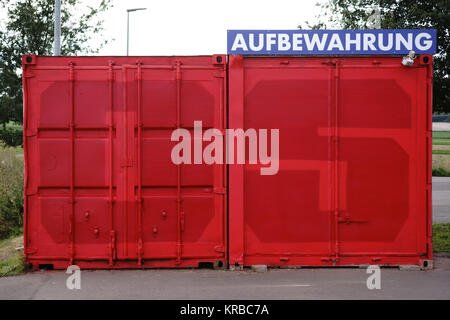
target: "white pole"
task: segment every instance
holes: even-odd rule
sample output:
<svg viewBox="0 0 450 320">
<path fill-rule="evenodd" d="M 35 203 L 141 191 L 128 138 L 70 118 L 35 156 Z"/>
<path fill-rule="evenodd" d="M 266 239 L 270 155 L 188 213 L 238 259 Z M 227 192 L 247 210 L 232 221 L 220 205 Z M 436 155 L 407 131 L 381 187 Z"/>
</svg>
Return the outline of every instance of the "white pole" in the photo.
<svg viewBox="0 0 450 320">
<path fill-rule="evenodd" d="M 55 10 L 54 31 L 54 55 L 58 57 L 61 53 L 61 46 L 60 42 L 61 30 L 61 0 L 55 0 Z"/>
<path fill-rule="evenodd" d="M 129 53 L 129 21 L 129 13 L 132 12 L 144 10 L 148 9 L 146 8 L 136 8 L 132 9 L 127 9 L 127 49 L 126 54 L 128 57 Z"/>
<path fill-rule="evenodd" d="M 127 47 L 126 54 L 128 57 L 129 53 L 129 12 L 131 11 L 127 10 Z"/>
</svg>

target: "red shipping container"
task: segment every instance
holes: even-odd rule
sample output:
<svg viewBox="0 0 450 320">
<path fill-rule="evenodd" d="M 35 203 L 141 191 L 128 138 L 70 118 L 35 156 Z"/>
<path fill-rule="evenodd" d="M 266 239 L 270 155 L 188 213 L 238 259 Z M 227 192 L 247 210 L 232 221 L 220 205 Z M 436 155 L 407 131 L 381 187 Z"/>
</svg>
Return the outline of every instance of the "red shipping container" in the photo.
<svg viewBox="0 0 450 320">
<path fill-rule="evenodd" d="M 83 268 L 157 267 L 185 267 L 207 262 L 220 266 L 227 263 L 227 238 L 229 234 L 229 262 L 235 267 L 262 264 L 274 266 L 323 266 L 368 264 L 389 265 L 414 264 L 431 266 L 431 56 L 419 56 L 412 67 L 401 66 L 401 57 L 358 57 L 336 58 L 253 57 L 229 56 L 229 127 L 233 129 L 280 129 L 280 154 L 279 171 L 276 175 L 260 176 L 260 165 L 230 164 L 230 208 L 227 234 L 226 165 L 174 165 L 169 157 L 174 143 L 169 139 L 174 129 L 185 128 L 192 132 L 194 120 L 201 120 L 204 128 L 226 129 L 226 57 L 46 57 L 24 56 L 25 240 L 25 259 L 35 266 L 49 264 L 62 269 L 73 263 Z"/>
<path fill-rule="evenodd" d="M 402 57 L 375 56 L 369 57 L 255 57 L 229 56 L 229 128 L 279 129 L 279 172 L 275 175 L 260 175 L 260 165 L 229 165 L 229 263 L 234 268 L 258 264 L 273 266 L 346 266 L 366 264 L 387 265 L 400 265 L 413 264 L 431 267 L 431 104 L 432 56 L 421 55 L 410 68 L 402 65 Z"/>
<path fill-rule="evenodd" d="M 72 263 L 84 268 L 187 267 L 207 263 L 223 266 L 227 263 L 226 165 L 175 165 L 171 160 L 171 149 L 177 142 L 171 140 L 171 133 L 179 127 L 192 131 L 194 120 L 201 120 L 204 127 L 213 127 L 224 130 L 226 122 L 226 55 L 187 57 L 43 57 L 28 55 L 23 57 L 25 189 L 25 258 L 37 268 L 41 265 L 51 265 L 55 268 L 65 268 Z"/>
</svg>

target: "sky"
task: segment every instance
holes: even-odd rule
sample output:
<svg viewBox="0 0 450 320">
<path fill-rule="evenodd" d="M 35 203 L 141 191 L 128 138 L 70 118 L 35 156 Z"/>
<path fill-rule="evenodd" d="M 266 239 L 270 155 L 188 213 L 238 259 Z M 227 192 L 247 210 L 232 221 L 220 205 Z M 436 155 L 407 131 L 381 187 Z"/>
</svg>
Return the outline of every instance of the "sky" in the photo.
<svg viewBox="0 0 450 320">
<path fill-rule="evenodd" d="M 295 29 L 299 24 L 303 24 L 307 21 L 313 21 L 320 8 L 316 6 L 316 2 L 323 2 L 324 0 L 229 0 L 222 1 L 200 0 L 113 0 L 114 6 L 105 16 L 104 31 L 100 36 L 104 38 L 116 39 L 100 50 L 99 55 L 126 55 L 127 14 L 126 10 L 133 8 L 148 8 L 144 11 L 130 12 L 130 55 L 202 55 L 226 53 L 226 39 L 227 29 Z"/>
</svg>

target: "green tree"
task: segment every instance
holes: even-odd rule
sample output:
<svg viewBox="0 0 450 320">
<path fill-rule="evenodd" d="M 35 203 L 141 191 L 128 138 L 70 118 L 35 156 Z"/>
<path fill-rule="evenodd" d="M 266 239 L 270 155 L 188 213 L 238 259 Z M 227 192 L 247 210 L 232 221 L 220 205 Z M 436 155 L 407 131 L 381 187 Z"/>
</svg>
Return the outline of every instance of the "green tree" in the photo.
<svg viewBox="0 0 450 320">
<path fill-rule="evenodd" d="M 321 5 L 322 9 L 317 19 L 313 24 L 307 23 L 308 28 L 318 29 L 331 28 L 354 29 L 362 29 L 367 28 L 367 21 L 377 7 L 379 9 L 381 21 L 381 28 L 386 29 L 405 29 L 428 28 L 437 30 L 437 53 L 434 57 L 433 98 L 433 111 L 439 113 L 450 113 L 450 57 L 449 53 L 450 49 L 450 0 L 329 0 Z"/>
<path fill-rule="evenodd" d="M 22 87 L 21 64 L 21 56 L 25 54 L 52 55 L 54 36 L 54 0 L 18 0 L 13 2 L 8 0 L 0 0 L 0 10 L 6 10 L 6 20 L 0 24 L 0 123 L 4 125 L 11 121 L 22 123 Z M 94 36 L 103 30 L 101 15 L 111 7 L 111 0 L 99 0 L 90 6 L 83 5 L 80 0 L 63 0 L 61 11 L 61 55 L 74 55 L 82 53 L 95 53 L 108 42 L 104 39 L 100 40 L 94 48 L 89 46 Z"/>
</svg>

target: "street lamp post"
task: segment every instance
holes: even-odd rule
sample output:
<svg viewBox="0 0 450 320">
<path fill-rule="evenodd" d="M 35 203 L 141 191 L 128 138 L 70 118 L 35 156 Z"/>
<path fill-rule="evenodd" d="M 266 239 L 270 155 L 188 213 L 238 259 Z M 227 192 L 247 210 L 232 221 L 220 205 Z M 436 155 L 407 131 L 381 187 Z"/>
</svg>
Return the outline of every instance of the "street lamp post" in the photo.
<svg viewBox="0 0 450 320">
<path fill-rule="evenodd" d="M 128 57 L 129 53 L 129 13 L 131 12 L 145 10 L 148 8 L 135 8 L 133 9 L 127 9 L 127 49 L 126 54 Z"/>
<path fill-rule="evenodd" d="M 61 45 L 60 41 L 61 29 L 61 17 L 60 19 L 61 13 L 61 0 L 55 0 L 54 22 L 54 54 L 55 56 L 59 56 L 61 52 Z"/>
</svg>

